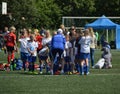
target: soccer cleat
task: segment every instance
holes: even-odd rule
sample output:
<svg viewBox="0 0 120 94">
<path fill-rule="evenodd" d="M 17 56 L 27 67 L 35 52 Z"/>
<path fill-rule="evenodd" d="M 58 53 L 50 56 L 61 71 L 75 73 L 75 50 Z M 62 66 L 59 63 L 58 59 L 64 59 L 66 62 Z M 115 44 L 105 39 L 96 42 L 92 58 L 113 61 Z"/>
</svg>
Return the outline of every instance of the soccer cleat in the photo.
<svg viewBox="0 0 120 94">
<path fill-rule="evenodd" d="M 45 73 L 49 75 L 52 73 L 49 71 L 47 72 Z"/>
<path fill-rule="evenodd" d="M 53 72 L 53 70 L 50 71 L 51 75 L 55 74 Z"/>
<path fill-rule="evenodd" d="M 86 75 L 89 75 L 90 73 L 91 72 L 87 72 Z"/>
<path fill-rule="evenodd" d="M 80 75 L 84 75 L 84 72 L 83 72 L 81 73 L 80 74 Z"/>
<path fill-rule="evenodd" d="M 42 70 L 41 72 L 38 73 L 43 74 Z"/>
<path fill-rule="evenodd" d="M 24 72 L 27 73 L 29 71 L 25 70 Z"/>
<path fill-rule="evenodd" d="M 30 71 L 27 73 L 31 74 L 34 72 Z"/>
<path fill-rule="evenodd" d="M 60 74 L 64 74 L 64 72 L 65 71 L 61 70 Z"/>
<path fill-rule="evenodd" d="M 33 72 L 33 74 L 37 75 L 39 73 L 37 72 Z"/>
<path fill-rule="evenodd" d="M 72 72 L 68 72 L 68 75 L 72 75 L 73 73 Z"/>
<path fill-rule="evenodd" d="M 61 72 L 57 71 L 53 74 L 55 75 L 59 75 L 60 73 Z"/>
<path fill-rule="evenodd" d="M 92 66 L 92 70 L 93 69 L 96 67 Z"/>
</svg>

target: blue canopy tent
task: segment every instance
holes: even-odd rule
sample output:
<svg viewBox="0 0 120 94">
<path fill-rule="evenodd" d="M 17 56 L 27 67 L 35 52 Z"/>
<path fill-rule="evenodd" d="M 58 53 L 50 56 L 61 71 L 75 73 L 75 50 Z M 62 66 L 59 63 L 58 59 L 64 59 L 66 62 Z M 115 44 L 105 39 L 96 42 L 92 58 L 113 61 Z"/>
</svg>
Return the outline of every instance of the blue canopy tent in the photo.
<svg viewBox="0 0 120 94">
<path fill-rule="evenodd" d="M 116 48 L 119 49 L 120 49 L 120 25 L 117 25 L 116 30 Z"/>
<path fill-rule="evenodd" d="M 120 35 L 119 31 L 120 33 L 120 26 L 113 22 L 105 16 L 103 14 L 103 16 L 99 18 L 93 22 L 89 24 L 86 24 L 85 27 L 87 28 L 92 27 L 94 29 L 106 29 L 107 31 L 107 41 L 108 39 L 108 29 L 116 29 L 116 48 L 119 49 L 120 49 L 120 41 L 119 43 L 120 40 L 118 41 Z M 119 35 L 118 36 L 118 34 L 119 34 Z"/>
<path fill-rule="evenodd" d="M 86 25 L 86 27 L 91 27 L 95 29 L 111 29 L 116 28 L 116 25 L 118 24 L 116 24 L 109 19 L 105 16 L 103 14 L 103 16 L 99 18 L 92 23 Z"/>
</svg>

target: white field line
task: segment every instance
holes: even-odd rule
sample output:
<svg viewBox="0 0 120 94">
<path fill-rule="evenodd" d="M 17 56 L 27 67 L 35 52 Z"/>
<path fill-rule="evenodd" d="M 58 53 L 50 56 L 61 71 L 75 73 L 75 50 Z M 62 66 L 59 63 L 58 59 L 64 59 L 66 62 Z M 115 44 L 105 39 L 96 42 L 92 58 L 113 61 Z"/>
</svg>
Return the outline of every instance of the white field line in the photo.
<svg viewBox="0 0 120 94">
<path fill-rule="evenodd" d="M 36 78 L 36 76 L 38 77 L 41 77 L 42 76 L 42 77 L 53 77 L 53 76 L 56 77 L 56 76 L 81 76 L 81 75 L 22 75 L 22 76 L 21 75 L 16 75 L 16 76 L 15 75 L 0 75 L 0 78 L 6 78 L 7 77 L 7 78 L 31 78 L 32 77 L 32 78 L 35 77 Z M 120 76 L 120 73 L 112 73 L 112 74 L 93 74 L 92 73 L 88 75 L 87 76 Z M 84 76 L 83 74 L 82 76 Z M 85 76 L 86 76 L 86 75 Z"/>
</svg>

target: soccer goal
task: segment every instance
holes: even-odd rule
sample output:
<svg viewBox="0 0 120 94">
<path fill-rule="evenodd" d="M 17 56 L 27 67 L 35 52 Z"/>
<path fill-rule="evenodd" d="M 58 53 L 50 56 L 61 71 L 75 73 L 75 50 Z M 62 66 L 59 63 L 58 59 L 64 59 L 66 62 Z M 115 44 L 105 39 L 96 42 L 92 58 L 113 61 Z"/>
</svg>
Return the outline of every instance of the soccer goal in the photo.
<svg viewBox="0 0 120 94">
<path fill-rule="evenodd" d="M 92 22 L 101 17 L 62 17 L 62 23 L 65 27 L 65 28 L 69 29 L 70 27 L 74 25 L 76 28 L 82 28 L 87 24 Z M 114 21 L 116 23 L 120 23 L 120 17 L 106 17 L 113 20 L 111 21 Z"/>
</svg>

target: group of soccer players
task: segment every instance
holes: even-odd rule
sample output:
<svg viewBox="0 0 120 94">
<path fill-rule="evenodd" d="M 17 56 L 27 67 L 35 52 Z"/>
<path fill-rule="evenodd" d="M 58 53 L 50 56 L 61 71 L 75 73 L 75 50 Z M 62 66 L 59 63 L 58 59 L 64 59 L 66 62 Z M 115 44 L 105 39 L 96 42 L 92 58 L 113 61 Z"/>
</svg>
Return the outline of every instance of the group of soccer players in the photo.
<svg viewBox="0 0 120 94">
<path fill-rule="evenodd" d="M 69 30 L 65 30 L 64 25 L 61 25 L 59 29 L 54 32 L 53 33 L 51 37 L 51 32 L 48 30 L 43 31 L 45 32 L 40 33 L 38 29 L 34 29 L 33 32 L 29 32 L 31 31 L 27 29 L 22 29 L 22 30 L 19 37 L 18 36 L 18 40 L 20 43 L 20 57 L 23 62 L 23 68 L 25 72 L 27 71 L 30 73 L 36 73 L 35 66 L 34 68 L 37 59 L 38 57 L 39 65 L 39 73 L 42 74 L 45 72 L 43 69 L 45 68 L 46 70 L 46 73 L 50 73 L 51 75 L 58 74 L 72 74 L 76 73 L 82 75 L 86 74 L 87 75 L 89 74 L 89 70 L 90 64 L 89 65 L 90 53 L 90 52 L 91 47 L 93 51 L 92 56 L 93 63 L 94 61 L 94 51 L 96 44 L 96 38 L 92 29 L 91 28 L 82 30 L 78 29 L 77 31 L 73 25 Z M 14 55 L 15 51 L 18 51 L 18 47 L 16 41 L 16 37 L 15 33 L 16 29 L 13 25 L 9 30 L 10 30 L 4 37 L 6 42 L 5 42 L 7 50 L 8 56 L 8 64 L 10 64 L 11 65 L 13 61 L 15 56 Z M 27 68 L 26 63 L 27 61 L 29 65 Z"/>
</svg>

